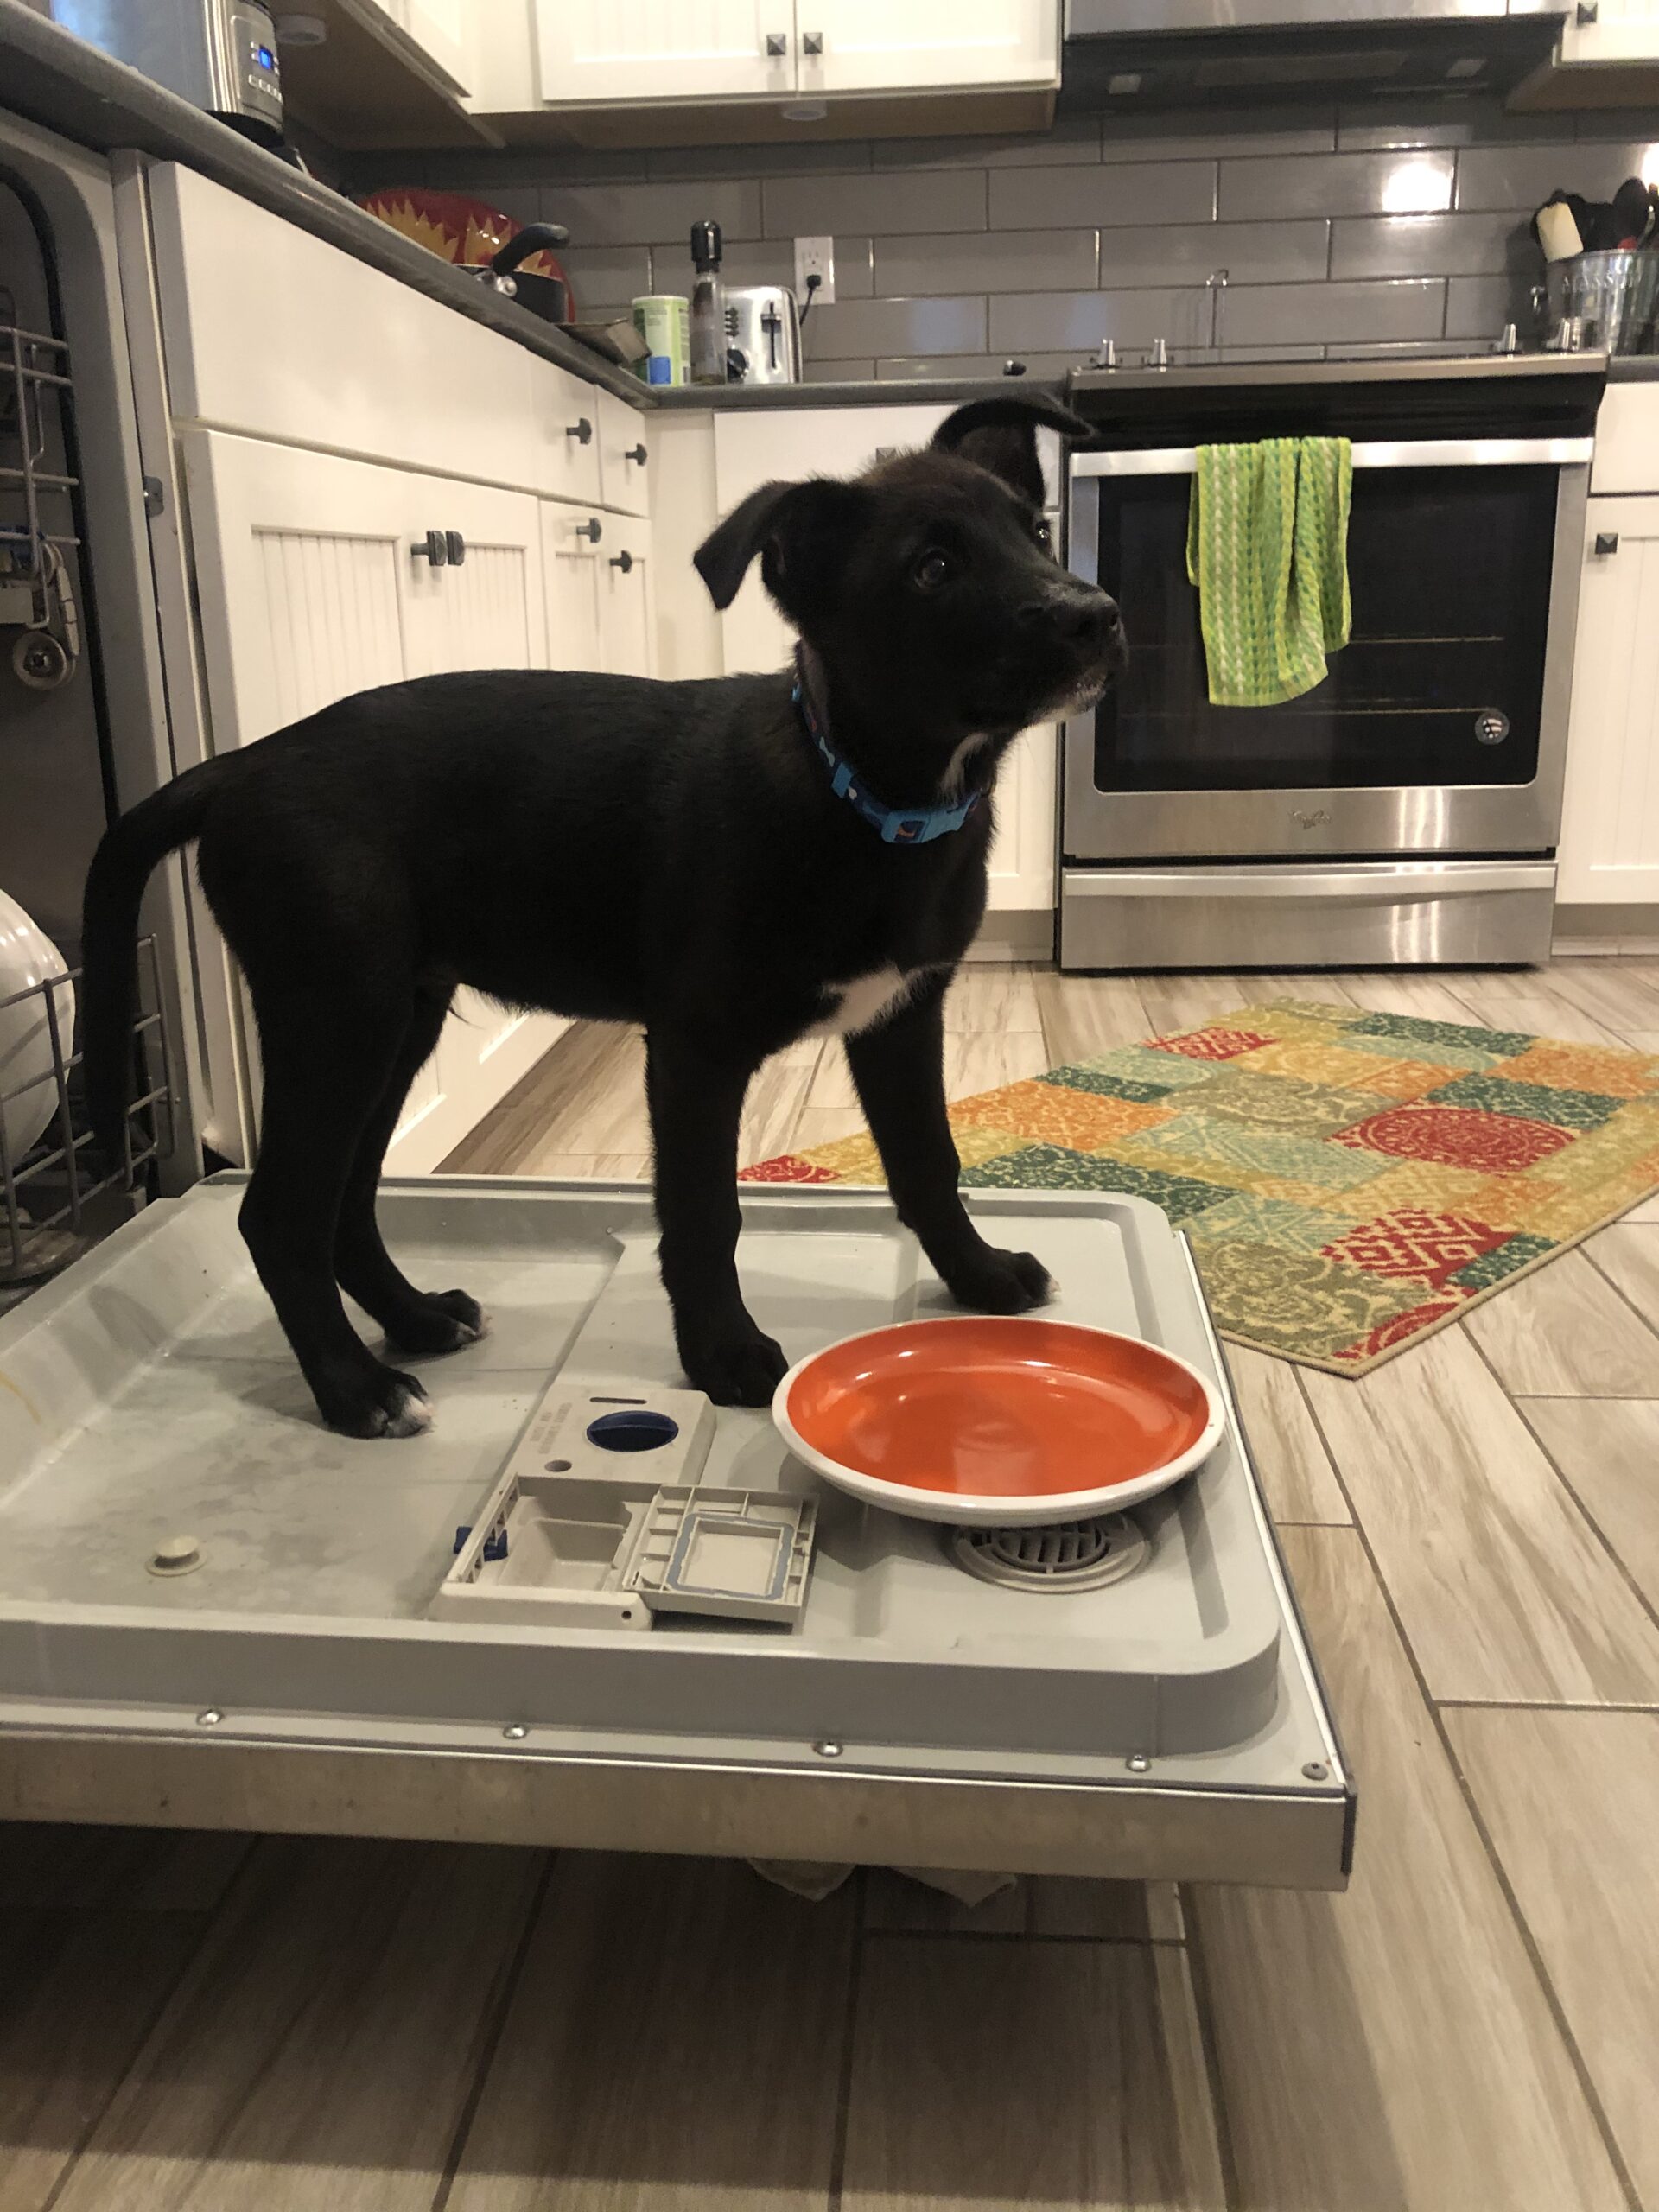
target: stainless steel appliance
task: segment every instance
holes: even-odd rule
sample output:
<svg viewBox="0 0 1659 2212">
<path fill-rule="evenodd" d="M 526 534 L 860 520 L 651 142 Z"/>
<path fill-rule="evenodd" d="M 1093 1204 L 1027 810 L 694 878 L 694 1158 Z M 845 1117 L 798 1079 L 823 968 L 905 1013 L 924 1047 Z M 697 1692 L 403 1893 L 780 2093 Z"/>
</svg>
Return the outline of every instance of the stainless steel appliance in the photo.
<svg viewBox="0 0 1659 2212">
<path fill-rule="evenodd" d="M 728 289 L 725 307 L 728 365 L 732 381 L 753 385 L 798 383 L 802 377 L 802 335 L 798 305 L 791 290 L 779 285 Z"/>
<path fill-rule="evenodd" d="M 53 19 L 194 105 L 267 145 L 280 143 L 284 126 L 279 60 L 273 18 L 259 0 L 53 0 Z"/>
<path fill-rule="evenodd" d="M 1080 380 L 1125 404 L 1153 380 L 1163 397 L 1116 434 L 1114 448 L 1079 451 L 1071 463 L 1070 564 L 1120 599 L 1131 647 L 1129 671 L 1096 709 L 1066 724 L 1059 952 L 1065 968 L 1331 965 L 1539 960 L 1549 948 L 1574 622 L 1596 403 L 1605 364 L 1580 357 L 1577 363 L 1431 365 L 1379 394 L 1377 367 L 1335 363 L 1305 371 L 1192 371 Z M 1294 424 L 1353 435 L 1355 473 L 1348 553 L 1354 636 L 1315 691 L 1281 707 L 1211 706 L 1196 592 L 1185 579 L 1185 540 L 1197 443 L 1282 433 Z"/>
<path fill-rule="evenodd" d="M 1196 105 L 1282 92 L 1294 99 L 1318 86 L 1349 87 L 1356 96 L 1506 89 L 1544 64 L 1554 47 L 1564 5 L 1552 14 L 1534 0 L 1065 0 L 1062 108 Z"/>
</svg>

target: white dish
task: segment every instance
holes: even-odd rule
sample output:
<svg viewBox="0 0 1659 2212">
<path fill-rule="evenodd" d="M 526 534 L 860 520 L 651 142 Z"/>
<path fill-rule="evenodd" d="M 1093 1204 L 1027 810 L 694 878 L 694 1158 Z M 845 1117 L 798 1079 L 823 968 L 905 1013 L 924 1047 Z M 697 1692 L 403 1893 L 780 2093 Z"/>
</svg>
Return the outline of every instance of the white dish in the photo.
<svg viewBox="0 0 1659 2212">
<path fill-rule="evenodd" d="M 7 1155 L 14 1173 L 59 1109 L 59 1092 L 54 1080 L 51 1027 L 44 996 L 29 997 L 8 1005 L 14 995 L 67 975 L 67 965 L 53 944 L 15 900 L 0 891 L 0 1116 Z M 76 995 L 67 981 L 58 982 L 52 994 L 62 1054 L 67 1062 L 73 1048 Z"/>
</svg>

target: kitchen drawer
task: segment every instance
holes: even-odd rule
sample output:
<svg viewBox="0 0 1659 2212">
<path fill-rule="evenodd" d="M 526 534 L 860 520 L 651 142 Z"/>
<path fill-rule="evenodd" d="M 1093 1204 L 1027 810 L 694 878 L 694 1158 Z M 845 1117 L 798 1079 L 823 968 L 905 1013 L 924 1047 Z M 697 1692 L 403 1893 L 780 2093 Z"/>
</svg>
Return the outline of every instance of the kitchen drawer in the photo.
<svg viewBox="0 0 1659 2212">
<path fill-rule="evenodd" d="M 642 517 L 650 512 L 650 437 L 647 416 L 610 392 L 596 390 L 593 395 L 598 404 L 598 431 L 601 499 L 605 505 L 618 512 Z"/>
<path fill-rule="evenodd" d="M 597 502 L 600 490 L 598 389 L 520 346 L 188 169 L 163 164 L 151 171 L 151 205 L 170 407 L 178 422 L 554 497 Z M 226 288 L 232 270 L 243 274 L 232 309 Z"/>
<path fill-rule="evenodd" d="M 1612 384 L 1606 389 L 1598 418 L 1591 488 L 1593 493 L 1659 493 L 1659 381 L 1649 383 Z"/>
</svg>

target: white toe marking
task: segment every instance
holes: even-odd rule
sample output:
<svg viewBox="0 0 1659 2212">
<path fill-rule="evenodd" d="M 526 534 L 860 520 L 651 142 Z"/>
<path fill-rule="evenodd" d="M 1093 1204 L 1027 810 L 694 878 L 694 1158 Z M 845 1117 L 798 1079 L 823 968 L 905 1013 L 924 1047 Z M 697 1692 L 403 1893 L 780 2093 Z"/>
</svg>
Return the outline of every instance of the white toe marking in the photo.
<svg viewBox="0 0 1659 2212">
<path fill-rule="evenodd" d="M 429 1402 L 408 1392 L 404 1392 L 397 1409 L 390 1418 L 383 1433 L 391 1438 L 406 1438 L 427 1432 L 434 1427 L 435 1414 Z"/>
</svg>

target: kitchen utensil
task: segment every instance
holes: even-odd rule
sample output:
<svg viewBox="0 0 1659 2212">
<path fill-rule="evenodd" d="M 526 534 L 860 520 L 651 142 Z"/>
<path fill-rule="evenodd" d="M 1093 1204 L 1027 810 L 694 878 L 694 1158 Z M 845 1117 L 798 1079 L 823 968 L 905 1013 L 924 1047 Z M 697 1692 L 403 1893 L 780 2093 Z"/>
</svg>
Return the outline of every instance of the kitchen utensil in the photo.
<svg viewBox="0 0 1659 2212">
<path fill-rule="evenodd" d="M 41 985 L 67 975 L 65 963 L 54 946 L 15 899 L 0 891 L 0 1122 L 6 1158 L 15 1171 L 60 1108 L 60 1094 L 54 1077 L 53 1023 Z M 72 984 L 57 981 L 51 992 L 60 1052 L 67 1063 L 73 1044 L 76 1000 Z"/>
<path fill-rule="evenodd" d="M 1166 1489 L 1205 1459 L 1221 1437 L 1224 1418 L 1218 1395 L 1194 1366 L 1155 1345 L 1111 1331 L 1044 1319 L 961 1315 L 912 1321 L 847 1338 L 798 1363 L 783 1378 L 773 1398 L 773 1421 L 794 1452 L 831 1484 L 906 1517 L 963 1524 L 1033 1528 L 1121 1509 Z"/>
<path fill-rule="evenodd" d="M 1547 344 L 1552 350 L 1591 350 L 1628 355 L 1659 353 L 1659 253 L 1649 251 L 1588 252 L 1549 264 L 1546 271 Z"/>
<path fill-rule="evenodd" d="M 367 194 L 359 203 L 365 210 L 453 265 L 471 271 L 550 321 L 575 321 L 575 302 L 568 276 L 549 248 L 568 242 L 569 232 L 560 225 L 522 225 L 506 213 L 468 195 L 415 188 L 391 188 Z M 512 248 L 533 232 L 534 240 L 516 260 L 510 257 Z M 563 289 L 563 304 L 555 292 L 542 287 L 556 283 Z"/>
<path fill-rule="evenodd" d="M 799 383 L 802 373 L 801 321 L 793 293 L 783 286 L 759 286 L 731 289 L 726 295 L 728 356 L 733 381 L 758 385 Z"/>
</svg>

